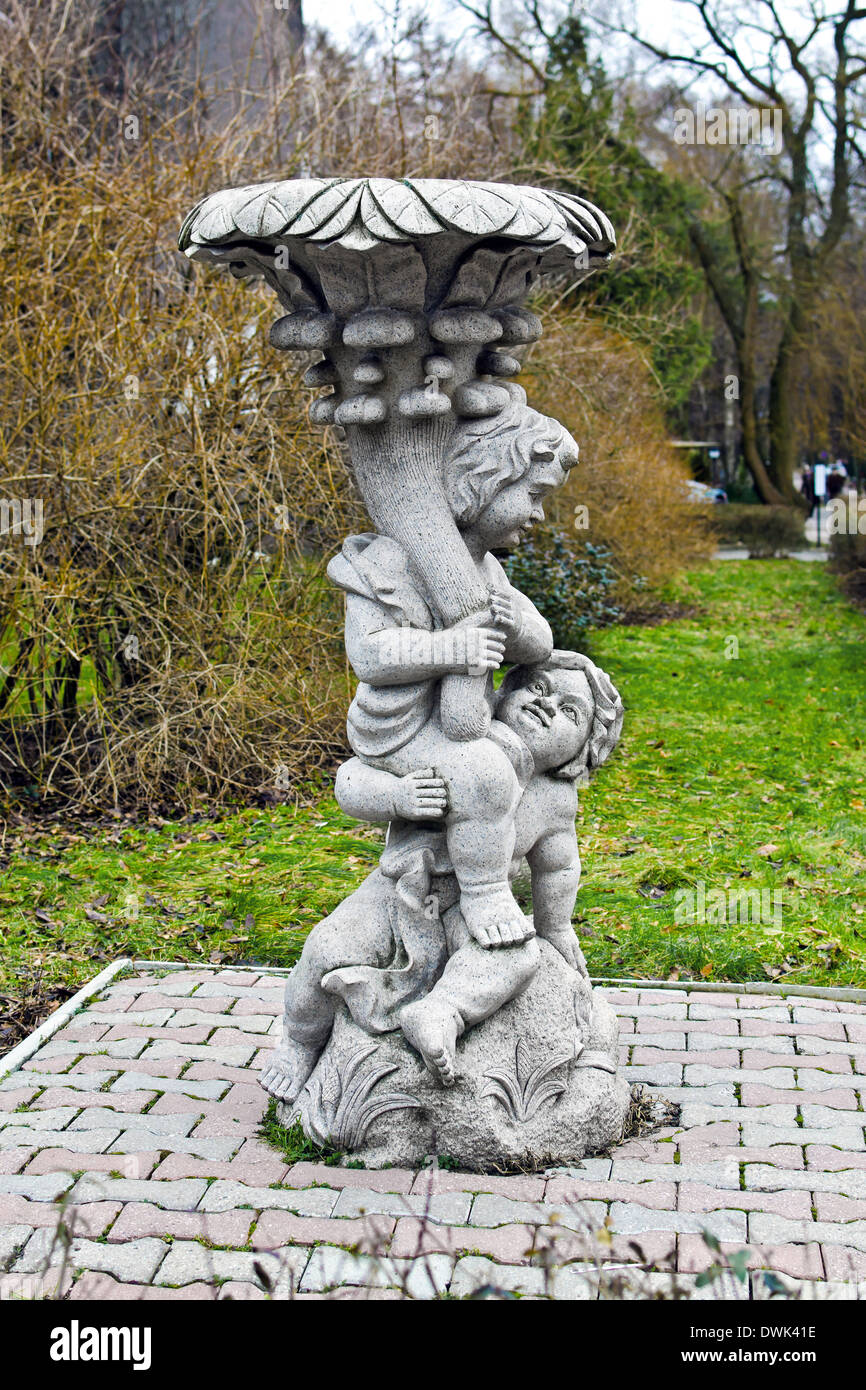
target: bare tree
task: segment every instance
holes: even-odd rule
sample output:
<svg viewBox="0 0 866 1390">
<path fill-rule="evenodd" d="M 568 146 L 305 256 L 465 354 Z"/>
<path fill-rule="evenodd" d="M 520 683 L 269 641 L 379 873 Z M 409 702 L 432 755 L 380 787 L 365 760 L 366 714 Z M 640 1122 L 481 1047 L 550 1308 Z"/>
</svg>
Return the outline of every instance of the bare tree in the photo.
<svg viewBox="0 0 866 1390">
<path fill-rule="evenodd" d="M 597 14 L 590 21 L 602 34 L 624 34 L 661 68 L 677 72 L 755 113 L 777 112 L 781 131 L 781 151 L 752 150 L 753 158 L 708 163 L 725 236 L 703 220 L 693 219 L 688 230 L 707 283 L 733 341 L 740 388 L 744 457 L 760 496 L 768 503 L 797 500 L 792 478 L 797 449 L 795 393 L 809 341 L 810 325 L 835 256 L 852 222 L 852 195 L 862 184 L 864 169 L 862 90 L 866 67 L 866 7 L 854 0 L 752 1 L 734 8 L 719 0 L 677 0 L 691 24 L 681 44 L 664 44 L 646 35 L 637 23 L 611 22 Z M 538 45 L 550 40 L 537 0 L 524 0 L 523 28 L 499 24 L 494 0 L 457 0 L 514 68 L 521 69 L 528 85 L 543 95 L 547 76 Z M 780 244 L 774 248 L 772 286 L 767 285 L 767 243 L 755 234 L 751 193 L 760 183 L 782 220 Z M 766 432 L 761 431 L 759 398 L 769 380 Z M 768 369 L 763 364 L 770 338 L 774 344 Z"/>
</svg>

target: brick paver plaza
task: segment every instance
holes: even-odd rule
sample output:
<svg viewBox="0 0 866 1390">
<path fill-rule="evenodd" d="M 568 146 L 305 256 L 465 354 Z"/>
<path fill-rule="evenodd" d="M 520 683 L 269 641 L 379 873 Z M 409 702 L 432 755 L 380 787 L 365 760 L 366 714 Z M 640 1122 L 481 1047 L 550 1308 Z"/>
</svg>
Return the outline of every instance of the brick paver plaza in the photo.
<svg viewBox="0 0 866 1390">
<path fill-rule="evenodd" d="M 620 1016 L 627 1077 L 682 1105 L 680 1123 L 569 1169 L 531 1175 L 490 1177 L 437 1169 L 372 1171 L 304 1162 L 290 1165 L 256 1134 L 267 1104 L 256 1074 L 278 1039 L 283 976 L 265 971 L 142 967 L 114 981 L 0 1084 L 0 1271 L 0 1296 L 80 1299 L 465 1296 L 483 1287 L 565 1299 L 652 1296 L 676 1281 L 699 1298 L 762 1298 L 772 1292 L 760 1270 L 773 1270 L 801 1297 L 856 1297 L 866 1292 L 866 1005 L 826 999 L 633 988 L 605 991 Z M 748 1248 L 750 1276 L 741 1284 L 728 1272 L 708 1286 L 695 1286 L 696 1275 L 718 1258 L 704 1232 L 727 1254 Z M 73 1235 L 66 1254 L 57 1221 Z"/>
</svg>

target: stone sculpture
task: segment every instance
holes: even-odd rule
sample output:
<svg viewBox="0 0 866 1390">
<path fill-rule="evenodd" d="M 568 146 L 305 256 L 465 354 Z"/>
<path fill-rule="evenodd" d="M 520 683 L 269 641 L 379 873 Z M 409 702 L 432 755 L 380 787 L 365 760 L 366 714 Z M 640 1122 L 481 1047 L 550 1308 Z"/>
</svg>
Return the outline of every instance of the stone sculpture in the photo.
<svg viewBox="0 0 866 1390">
<path fill-rule="evenodd" d="M 630 1089 L 617 1073 L 617 1027 L 612 1011 L 591 987 L 571 921 L 581 871 L 575 828 L 578 781 L 604 762 L 619 738 L 623 708 L 611 681 L 583 655 L 554 650 L 549 624 L 510 582 L 496 558 L 543 516 L 543 501 L 577 463 L 578 447 L 561 425 L 531 409 L 514 378 L 521 365 L 509 350 L 537 340 L 542 325 L 523 303 L 538 274 L 563 271 L 579 281 L 611 256 L 614 233 L 603 213 L 579 197 L 529 188 L 432 180 L 293 180 L 220 192 L 200 202 L 184 223 L 180 244 L 190 257 L 228 266 L 237 277 L 264 277 L 288 312 L 270 331 L 275 347 L 323 354 L 305 373 L 308 385 L 332 388 L 311 406 L 312 419 L 345 428 L 357 484 L 376 530 L 347 540 L 327 571 L 346 596 L 346 648 L 359 683 L 346 724 L 353 755 L 339 770 L 335 795 L 347 814 L 390 827 L 379 867 L 311 933 L 287 984 L 283 1038 L 262 1079 L 286 1124 L 298 1119 L 312 1139 L 361 1155 L 368 1164 L 417 1163 L 438 1152 L 474 1168 L 570 1161 L 620 1138 Z M 521 911 L 511 885 L 525 864 L 531 875 L 533 916 Z M 509 666 L 498 690 L 492 673 Z"/>
</svg>

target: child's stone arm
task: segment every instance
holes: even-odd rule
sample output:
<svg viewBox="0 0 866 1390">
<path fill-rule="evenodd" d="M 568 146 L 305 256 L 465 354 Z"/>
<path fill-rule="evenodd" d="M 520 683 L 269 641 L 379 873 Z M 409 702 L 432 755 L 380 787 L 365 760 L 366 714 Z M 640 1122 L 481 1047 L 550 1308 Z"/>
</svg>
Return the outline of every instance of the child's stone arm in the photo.
<svg viewBox="0 0 866 1390">
<path fill-rule="evenodd" d="M 527 855 L 531 873 L 533 908 L 533 920 L 537 935 L 551 944 L 581 973 L 587 972 L 571 920 L 581 875 L 581 867 L 575 830 L 569 827 L 557 829 L 536 844 Z"/>
<path fill-rule="evenodd" d="M 439 677 L 447 673 L 478 674 L 497 668 L 503 659 L 506 643 L 506 636 L 488 623 L 460 625 L 436 631 L 406 626 L 385 626 L 381 609 L 369 600 L 352 595 L 347 600 L 345 644 L 348 657 L 356 676 L 367 684 L 375 686 L 400 685 Z"/>
<path fill-rule="evenodd" d="M 396 818 L 412 820 L 440 820 L 448 809 L 445 781 L 435 776 L 433 768 L 420 768 L 400 778 L 384 770 L 371 768 L 357 758 L 351 758 L 338 769 L 335 785 L 335 796 L 344 813 L 357 819 L 375 822 L 388 822 Z"/>
</svg>

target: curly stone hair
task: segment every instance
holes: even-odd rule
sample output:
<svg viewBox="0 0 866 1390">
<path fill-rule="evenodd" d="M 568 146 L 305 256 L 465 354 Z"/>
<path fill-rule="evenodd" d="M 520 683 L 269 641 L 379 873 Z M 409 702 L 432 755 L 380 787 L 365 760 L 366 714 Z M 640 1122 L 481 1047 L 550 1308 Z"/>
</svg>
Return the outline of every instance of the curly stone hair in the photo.
<svg viewBox="0 0 866 1390">
<path fill-rule="evenodd" d="M 534 466 L 556 457 L 564 472 L 578 462 L 578 446 L 563 425 L 527 406 L 525 391 L 511 382 L 505 385 L 511 397 L 509 404 L 498 415 L 480 420 L 463 421 L 455 430 L 445 462 L 446 486 L 453 516 L 461 530 L 471 526 L 495 495 L 520 479 Z"/>
<path fill-rule="evenodd" d="M 550 771 L 548 775 L 563 780 L 575 780 L 584 771 L 593 771 L 604 763 L 617 744 L 621 731 L 624 711 L 621 698 L 607 675 L 586 656 L 579 653 L 554 649 L 547 660 L 531 666 L 515 666 L 509 670 L 499 690 L 499 699 L 528 682 L 534 672 L 562 670 L 581 672 L 586 679 L 593 699 L 591 728 L 587 740 L 577 755 L 566 764 Z"/>
</svg>

